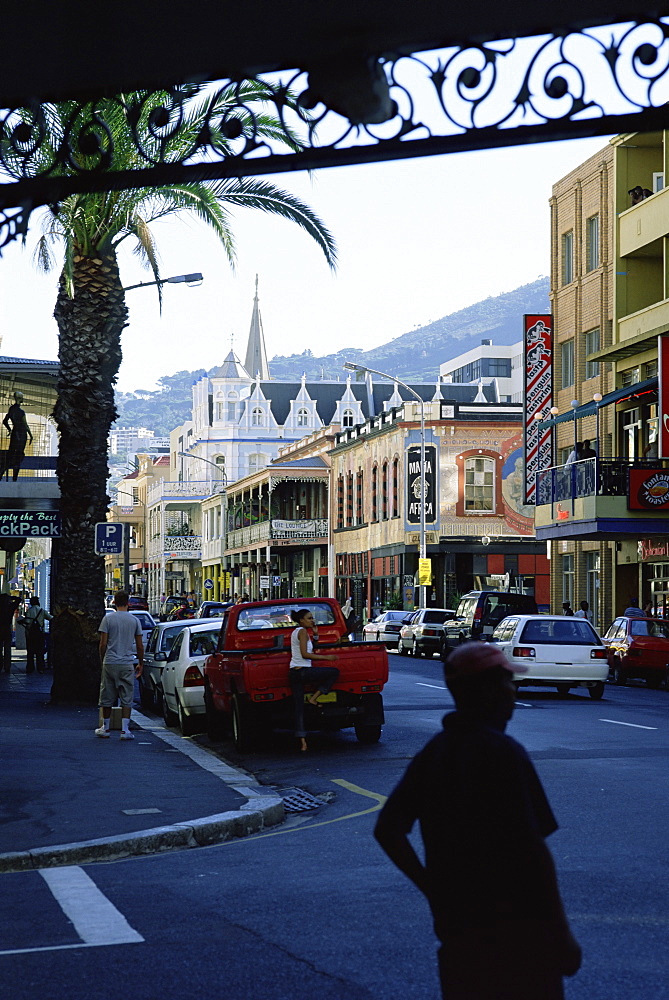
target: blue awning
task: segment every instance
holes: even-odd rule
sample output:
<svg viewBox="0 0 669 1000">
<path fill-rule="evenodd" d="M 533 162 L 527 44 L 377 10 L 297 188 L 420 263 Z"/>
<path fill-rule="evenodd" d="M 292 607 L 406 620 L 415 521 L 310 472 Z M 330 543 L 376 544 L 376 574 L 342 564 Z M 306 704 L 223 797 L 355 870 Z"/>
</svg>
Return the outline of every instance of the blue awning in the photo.
<svg viewBox="0 0 669 1000">
<path fill-rule="evenodd" d="M 598 404 L 594 401 L 583 404 L 573 410 L 549 419 L 539 422 L 539 429 L 543 430 L 554 426 L 560 423 L 593 415 L 597 412 L 597 409 L 606 406 L 653 391 L 658 388 L 658 376 L 651 378 L 620 389 L 615 390 L 603 396 L 602 400 Z"/>
</svg>

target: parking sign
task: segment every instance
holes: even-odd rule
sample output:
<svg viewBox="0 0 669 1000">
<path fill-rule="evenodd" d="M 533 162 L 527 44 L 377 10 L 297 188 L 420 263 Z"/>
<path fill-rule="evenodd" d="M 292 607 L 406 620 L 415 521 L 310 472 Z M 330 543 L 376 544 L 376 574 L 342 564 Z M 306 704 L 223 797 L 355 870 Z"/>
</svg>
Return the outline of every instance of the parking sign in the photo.
<svg viewBox="0 0 669 1000">
<path fill-rule="evenodd" d="M 102 555 L 119 554 L 123 552 L 124 525 L 122 523 L 100 522 L 95 524 L 95 553 Z"/>
</svg>

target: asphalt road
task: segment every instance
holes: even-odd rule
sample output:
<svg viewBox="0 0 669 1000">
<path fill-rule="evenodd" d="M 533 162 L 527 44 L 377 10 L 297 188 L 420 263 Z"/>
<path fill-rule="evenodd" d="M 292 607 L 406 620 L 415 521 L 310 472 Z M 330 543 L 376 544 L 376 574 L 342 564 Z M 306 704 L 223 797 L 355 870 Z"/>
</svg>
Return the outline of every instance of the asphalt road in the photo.
<svg viewBox="0 0 669 1000">
<path fill-rule="evenodd" d="M 370 836 L 375 812 L 417 749 L 436 731 L 450 703 L 437 660 L 413 660 L 392 656 L 383 739 L 377 746 L 358 745 L 352 732 L 314 738 L 308 755 L 297 754 L 292 740 L 281 736 L 261 752 L 240 756 L 226 743 L 220 751 L 276 789 L 305 789 L 323 803 L 314 810 L 292 815 L 283 826 L 260 836 L 205 849 L 101 865 L 3 876 L 0 880 L 0 910 L 3 914 L 0 968 L 4 983 L 11 983 L 12 1000 L 63 998 L 82 1000 L 104 994 L 160 1000 L 186 998 L 232 1000 L 436 1000 L 439 995 L 429 914 L 420 896 L 385 859 Z M 561 825 L 550 839 L 568 912 L 585 953 L 582 971 L 565 986 L 568 1000 L 660 1000 L 669 996 L 669 862 L 666 846 L 669 817 L 669 693 L 648 690 L 641 684 L 624 688 L 607 687 L 603 701 L 592 701 L 584 691 L 562 699 L 555 692 L 523 689 L 509 732 L 525 744 L 534 760 Z"/>
</svg>

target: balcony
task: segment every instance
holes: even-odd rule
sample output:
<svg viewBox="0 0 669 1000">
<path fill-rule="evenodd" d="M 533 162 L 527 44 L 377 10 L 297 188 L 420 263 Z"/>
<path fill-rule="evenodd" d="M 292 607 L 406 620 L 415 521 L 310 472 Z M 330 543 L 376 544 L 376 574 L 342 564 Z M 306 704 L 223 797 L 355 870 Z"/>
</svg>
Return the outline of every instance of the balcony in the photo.
<svg viewBox="0 0 669 1000">
<path fill-rule="evenodd" d="M 161 480 L 148 489 L 148 506 L 152 506 L 161 502 L 168 503 L 189 502 L 198 503 L 202 500 L 211 496 L 225 491 L 225 482 L 207 480 L 201 481 L 179 482 Z"/>
<path fill-rule="evenodd" d="M 202 554 L 202 535 L 166 535 L 163 539 L 159 537 L 151 539 L 148 548 L 148 558 L 152 561 L 161 561 L 164 557 L 165 561 L 182 560 L 201 560 Z"/>
<path fill-rule="evenodd" d="M 624 536 L 641 538 L 651 534 L 665 534 L 669 529 L 669 464 L 660 460 L 651 460 L 619 458 L 603 459 L 592 458 L 566 465 L 553 467 L 539 474 L 537 482 L 537 506 L 534 514 L 537 539 L 569 538 L 612 539 Z M 667 503 L 663 502 L 666 490 Z"/>
<path fill-rule="evenodd" d="M 327 518 L 288 520 L 275 519 L 236 529 L 228 532 L 227 539 L 227 550 L 242 548 L 260 543 L 268 544 L 275 541 L 278 545 L 298 544 L 303 541 L 312 542 L 319 541 L 323 542 L 327 540 L 329 523 Z"/>
<path fill-rule="evenodd" d="M 661 256 L 661 238 L 669 234 L 669 188 L 665 188 L 620 214 L 618 222 L 619 228 L 619 252 L 621 257 L 637 255 L 642 249 L 647 254 L 652 244 L 656 244 L 657 249 L 655 255 Z"/>
</svg>

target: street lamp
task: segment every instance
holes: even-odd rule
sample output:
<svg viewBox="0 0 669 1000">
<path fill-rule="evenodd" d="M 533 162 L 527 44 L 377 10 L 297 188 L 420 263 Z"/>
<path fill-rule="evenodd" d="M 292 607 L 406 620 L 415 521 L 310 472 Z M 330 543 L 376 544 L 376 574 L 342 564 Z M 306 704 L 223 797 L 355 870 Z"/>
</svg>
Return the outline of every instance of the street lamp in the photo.
<svg viewBox="0 0 669 1000">
<path fill-rule="evenodd" d="M 559 413 L 559 408 L 556 406 L 552 406 L 550 410 L 551 417 L 553 418 L 552 437 L 552 457 L 554 466 L 558 465 L 557 458 L 557 436 L 555 428 L 555 419 Z"/>
<path fill-rule="evenodd" d="M 344 370 L 376 374 L 393 382 L 402 387 L 419 401 L 420 409 L 420 448 L 421 486 L 419 559 L 426 560 L 426 532 L 425 509 L 426 492 L 425 469 L 425 431 L 424 402 L 421 396 L 407 384 L 398 378 L 387 373 L 354 363 L 346 362 L 343 366 Z M 427 585 L 419 586 L 419 605 L 421 609 L 426 607 Z"/>
<path fill-rule="evenodd" d="M 598 392 L 592 395 L 596 406 L 596 436 L 597 446 L 596 461 L 598 461 L 601 456 L 600 431 L 600 405 L 603 397 L 601 393 Z"/>
<path fill-rule="evenodd" d="M 123 292 L 143 287 L 156 286 L 161 286 L 167 283 L 185 283 L 190 287 L 198 287 L 203 281 L 203 275 L 199 273 L 179 275 L 147 282 L 143 282 L 129 286 L 124 287 Z"/>
<path fill-rule="evenodd" d="M 222 479 L 223 484 L 227 487 L 227 476 L 220 466 L 206 458 L 199 456 L 179 451 L 175 454 L 190 459 L 198 460 L 210 465 L 216 469 Z"/>
</svg>

